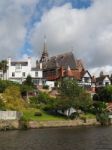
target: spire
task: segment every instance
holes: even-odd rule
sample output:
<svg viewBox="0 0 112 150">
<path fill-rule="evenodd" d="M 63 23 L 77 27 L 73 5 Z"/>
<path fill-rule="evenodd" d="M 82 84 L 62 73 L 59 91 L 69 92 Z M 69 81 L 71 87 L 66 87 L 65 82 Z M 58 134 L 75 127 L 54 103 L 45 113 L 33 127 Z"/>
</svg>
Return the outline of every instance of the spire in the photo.
<svg viewBox="0 0 112 150">
<path fill-rule="evenodd" d="M 45 35 L 44 36 L 44 45 L 42 55 L 40 61 L 41 62 L 47 62 L 48 58 L 47 43 L 47 40 L 45 39 L 47 39 Z"/>
<path fill-rule="evenodd" d="M 47 53 L 47 39 L 45 34 L 44 37 L 44 45 L 43 52 L 46 53 Z"/>
</svg>

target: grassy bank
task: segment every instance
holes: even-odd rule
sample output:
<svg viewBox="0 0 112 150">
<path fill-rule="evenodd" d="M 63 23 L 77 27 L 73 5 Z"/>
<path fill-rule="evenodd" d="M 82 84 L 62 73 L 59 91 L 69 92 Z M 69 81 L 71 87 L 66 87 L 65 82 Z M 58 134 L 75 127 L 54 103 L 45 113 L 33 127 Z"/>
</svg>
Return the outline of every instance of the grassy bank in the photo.
<svg viewBox="0 0 112 150">
<path fill-rule="evenodd" d="M 22 119 L 24 120 L 31 121 L 29 120 L 36 121 L 44 121 L 57 120 L 65 120 L 65 118 L 61 116 L 57 116 L 51 115 L 43 111 L 38 110 L 38 109 L 31 108 L 23 111 L 23 115 Z M 35 116 L 35 113 L 40 111 L 42 115 L 40 116 Z"/>
</svg>

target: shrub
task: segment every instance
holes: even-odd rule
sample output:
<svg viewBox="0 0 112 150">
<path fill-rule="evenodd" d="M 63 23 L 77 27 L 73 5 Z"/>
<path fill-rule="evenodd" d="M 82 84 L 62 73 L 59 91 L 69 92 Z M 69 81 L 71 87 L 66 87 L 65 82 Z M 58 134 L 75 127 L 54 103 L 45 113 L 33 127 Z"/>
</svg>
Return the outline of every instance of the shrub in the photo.
<svg viewBox="0 0 112 150">
<path fill-rule="evenodd" d="M 50 98 L 48 94 L 44 92 L 40 92 L 38 95 L 38 102 L 41 103 L 48 104 Z"/>
<path fill-rule="evenodd" d="M 43 85 L 43 89 L 49 89 L 49 86 L 47 85 Z"/>
<path fill-rule="evenodd" d="M 30 99 L 30 106 L 36 108 L 38 104 L 38 97 L 36 96 L 28 98 Z"/>
<path fill-rule="evenodd" d="M 104 112 L 101 113 L 96 115 L 97 122 L 98 121 L 99 121 L 101 125 L 108 125 L 109 118 L 108 117 L 108 113 Z"/>
<path fill-rule="evenodd" d="M 42 113 L 40 112 L 35 112 L 34 116 L 42 116 Z"/>
</svg>

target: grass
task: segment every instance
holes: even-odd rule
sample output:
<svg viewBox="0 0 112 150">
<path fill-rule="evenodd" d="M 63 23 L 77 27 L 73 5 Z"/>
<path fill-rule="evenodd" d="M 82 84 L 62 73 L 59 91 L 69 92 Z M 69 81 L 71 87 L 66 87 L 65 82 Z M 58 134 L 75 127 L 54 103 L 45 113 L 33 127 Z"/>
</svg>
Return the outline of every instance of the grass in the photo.
<svg viewBox="0 0 112 150">
<path fill-rule="evenodd" d="M 88 114 L 84 114 L 80 115 L 80 118 L 93 119 L 97 117 L 93 114 L 87 113 Z"/>
<path fill-rule="evenodd" d="M 23 115 L 22 120 L 31 121 L 29 120 L 36 121 L 45 121 L 58 120 L 65 120 L 65 118 L 61 116 L 56 116 L 45 113 L 47 112 L 41 111 L 42 115 L 43 116 L 36 116 L 34 115 L 36 111 L 37 113 L 39 111 L 40 113 L 40 110 L 34 108 L 30 108 L 28 109 L 23 111 Z"/>
</svg>

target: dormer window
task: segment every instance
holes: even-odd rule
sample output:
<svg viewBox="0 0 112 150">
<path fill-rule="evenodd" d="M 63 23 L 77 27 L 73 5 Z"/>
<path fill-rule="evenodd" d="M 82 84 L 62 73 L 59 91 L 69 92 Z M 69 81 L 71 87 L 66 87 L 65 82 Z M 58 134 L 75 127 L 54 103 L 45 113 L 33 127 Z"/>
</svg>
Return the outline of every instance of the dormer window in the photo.
<svg viewBox="0 0 112 150">
<path fill-rule="evenodd" d="M 16 64 L 16 70 L 20 70 L 21 68 L 21 64 Z"/>
</svg>

